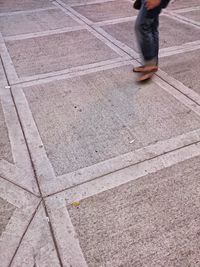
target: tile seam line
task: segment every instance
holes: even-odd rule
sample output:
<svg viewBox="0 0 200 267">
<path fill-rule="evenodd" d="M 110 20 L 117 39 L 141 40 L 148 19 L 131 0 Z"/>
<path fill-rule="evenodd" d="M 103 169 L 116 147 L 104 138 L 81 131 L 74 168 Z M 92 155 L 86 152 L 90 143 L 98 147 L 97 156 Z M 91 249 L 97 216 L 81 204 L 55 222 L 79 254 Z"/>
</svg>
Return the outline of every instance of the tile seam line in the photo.
<svg viewBox="0 0 200 267">
<path fill-rule="evenodd" d="M 189 18 L 185 17 L 182 15 L 180 14 L 182 13 L 177 13 L 169 11 L 165 11 L 164 14 L 165 15 L 171 18 L 171 19 L 175 19 L 175 18 L 181 22 L 183 21 L 187 24 L 193 26 L 195 26 L 196 28 L 196 26 L 200 28 L 200 25 L 196 21 Z"/>
<path fill-rule="evenodd" d="M 41 198 L 41 196 L 36 194 L 24 187 L 12 181 L 5 177 L 3 176 L 5 175 L 0 175 L 0 179 L 1 178 L 17 187 L 25 191 L 38 198 Z"/>
<path fill-rule="evenodd" d="M 26 137 L 24 129 L 18 110 L 11 88 L 11 83 L 10 85 L 9 81 L 3 61 L 1 55 L 0 56 L 0 61 L 3 67 L 4 72 L 6 79 L 7 82 L 10 87 L 10 92 L 14 105 L 17 115 L 22 132 L 24 138 L 28 153 L 31 164 L 36 182 L 38 187 L 39 192 L 39 196 L 41 199 L 41 201 L 44 201 L 44 198 L 42 193 L 37 175 L 37 172 L 35 168 L 34 162 L 33 162 L 31 153 Z M 63 262 L 62 264 L 61 256 L 59 252 L 57 243 L 54 234 L 51 222 L 49 220 L 49 226 L 53 241 L 56 251 L 60 266 L 63 267 L 64 267 Z M 49 215 L 47 209 L 45 209 L 45 213 L 48 218 L 49 218 Z M 13 257 L 12 261 L 14 259 Z M 12 263 L 13 262 L 9 263 L 12 264 Z M 9 267 L 11 266 L 10 264 Z"/>
<path fill-rule="evenodd" d="M 98 33 L 98 29 L 97 31 L 94 23 L 94 26 L 87 23 L 80 18 L 79 19 L 81 20 L 89 27 L 91 28 L 99 34 L 101 35 L 114 45 L 116 46 L 124 52 L 133 59 L 139 63 L 141 63 L 138 59 L 133 57 L 133 55 L 130 55 L 132 54 L 126 51 L 120 47 L 115 43 L 108 38 L 104 36 L 99 32 Z M 157 74 L 156 75 L 156 76 L 163 80 L 165 82 L 169 85 L 171 86 L 180 93 L 182 94 L 193 102 L 199 106 L 200 106 L 198 102 L 197 102 L 186 94 L 184 93 L 173 85 L 171 84 L 163 78 Z M 55 2 L 59 5 L 63 7 L 65 9 L 67 8 L 61 4 L 56 0 Z M 167 11 L 166 14 L 168 15 Z M 70 12 L 69 9 L 68 11 Z"/>
<path fill-rule="evenodd" d="M 18 81 L 14 83 L 11 83 L 11 86 L 15 86 L 26 85 L 28 83 L 34 82 L 38 80 L 41 81 L 43 81 L 53 77 L 54 78 L 63 76 L 62 77 L 64 77 L 66 75 L 68 75 L 83 71 L 87 70 L 91 70 L 94 68 L 88 65 L 90 64 L 86 65 L 88 64 L 82 66 L 86 66 L 86 69 L 81 70 L 71 71 L 67 73 L 59 74 L 55 74 L 51 76 L 52 75 L 45 77 L 44 77 L 37 79 L 33 79 L 26 81 Z M 115 59 L 119 59 L 119 63 L 122 62 L 127 62 L 131 60 L 132 60 L 132 58 L 128 59 L 126 59 L 122 57 L 120 59 L 120 55 L 118 58 Z M 114 62 L 110 63 L 106 63 L 101 66 L 99 66 L 95 67 L 95 68 L 107 66 L 111 66 L 116 63 Z M 101 63 L 100 61 L 99 63 Z"/>
<path fill-rule="evenodd" d="M 158 74 L 155 74 L 156 76 L 166 83 L 172 87 L 187 98 L 198 106 L 200 106 L 200 104 L 195 100 L 189 96 L 185 93 L 183 92 L 174 85 L 172 84 L 174 83 L 171 83 L 167 80 Z"/>
<path fill-rule="evenodd" d="M 44 196 L 44 199 L 48 198 L 68 190 L 75 188 L 84 184 L 86 184 L 99 179 L 105 176 L 112 174 L 116 172 L 121 171 L 130 167 L 135 166 L 139 164 L 141 164 L 148 161 L 161 157 L 164 155 L 177 151 L 190 146 L 200 144 L 200 141 L 196 141 L 189 144 L 185 145 L 182 146 L 160 154 L 141 161 L 137 162 L 133 164 L 129 164 L 126 166 L 115 170 L 99 176 L 97 176 L 89 180 L 85 181 L 82 182 L 75 185 L 70 186 L 66 188 Z"/>
<path fill-rule="evenodd" d="M 122 49 L 112 41 L 108 38 L 104 36 L 96 30 L 95 24 L 93 24 L 93 25 L 86 22 L 81 18 L 77 16 L 74 14 L 74 16 L 75 16 L 79 19 L 90 28 L 96 32 L 98 34 L 99 34 L 108 41 L 118 48 L 122 51 L 129 56 L 130 56 L 134 59 L 128 52 Z M 71 14 L 70 10 L 67 9 L 65 5 L 64 7 L 61 3 L 57 2 L 57 0 L 54 1 L 60 6 L 66 10 L 68 10 Z"/>
<path fill-rule="evenodd" d="M 14 259 L 17 253 L 24 238 L 24 237 L 26 234 L 29 228 L 29 227 L 33 220 L 38 210 L 42 200 L 40 200 L 32 215 L 26 228 L 22 236 L 21 237 L 16 249 L 15 250 L 15 251 L 12 257 L 8 266 L 9 267 L 11 267 Z"/>
</svg>

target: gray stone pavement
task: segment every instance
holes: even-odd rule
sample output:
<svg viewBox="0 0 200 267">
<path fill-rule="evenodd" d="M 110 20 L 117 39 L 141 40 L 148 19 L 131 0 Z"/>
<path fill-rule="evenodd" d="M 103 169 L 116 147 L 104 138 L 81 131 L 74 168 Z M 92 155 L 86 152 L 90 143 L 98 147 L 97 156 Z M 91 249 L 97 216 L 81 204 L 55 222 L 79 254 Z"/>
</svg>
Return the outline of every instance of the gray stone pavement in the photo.
<svg viewBox="0 0 200 267">
<path fill-rule="evenodd" d="M 200 266 L 200 92 L 199 62 L 200 48 L 200 0 L 174 0 L 161 16 L 160 25 L 161 36 L 160 69 L 151 82 L 144 84 L 136 84 L 136 76 L 132 71 L 132 67 L 139 64 L 140 59 L 134 33 L 134 23 L 137 13 L 132 7 L 132 1 L 128 0 L 0 0 L 0 207 L 0 267 L 57 267 L 161 267 L 196 267 Z"/>
</svg>

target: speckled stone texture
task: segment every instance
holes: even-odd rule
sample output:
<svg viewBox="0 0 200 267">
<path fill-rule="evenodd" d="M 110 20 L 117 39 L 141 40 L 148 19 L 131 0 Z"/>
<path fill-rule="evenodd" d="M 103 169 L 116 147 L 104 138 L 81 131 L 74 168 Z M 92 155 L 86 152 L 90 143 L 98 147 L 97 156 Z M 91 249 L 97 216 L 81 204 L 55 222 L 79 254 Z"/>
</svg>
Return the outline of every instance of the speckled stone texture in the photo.
<svg viewBox="0 0 200 267">
<path fill-rule="evenodd" d="M 42 85 L 34 86 L 25 88 L 24 91 L 28 101 L 49 158 L 54 167 L 55 171 L 59 175 L 85 167 L 134 150 L 148 145 L 160 140 L 165 140 L 177 135 L 182 134 L 200 127 L 200 118 L 153 82 L 142 87 L 135 82 L 135 76 L 132 71 L 132 66 L 126 66 L 73 78 L 68 80 L 58 81 Z M 130 144 L 131 139 L 135 141 Z"/>
<path fill-rule="evenodd" d="M 68 206 L 69 211 L 89 267 L 131 267 L 129 266 L 140 267 L 180 266 L 182 267 L 195 266 L 200 266 L 200 225 L 199 221 L 200 215 L 200 183 L 199 179 L 200 167 L 200 158 L 195 158 L 160 171 L 124 185 L 81 201 L 79 208 Z"/>
</svg>

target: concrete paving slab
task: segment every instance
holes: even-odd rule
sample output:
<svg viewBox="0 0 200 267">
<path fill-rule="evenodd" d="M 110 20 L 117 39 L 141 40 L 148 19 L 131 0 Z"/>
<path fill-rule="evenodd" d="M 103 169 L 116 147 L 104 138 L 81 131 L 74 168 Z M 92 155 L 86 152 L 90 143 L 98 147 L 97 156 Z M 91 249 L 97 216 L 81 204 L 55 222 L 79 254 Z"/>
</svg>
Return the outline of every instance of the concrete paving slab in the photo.
<svg viewBox="0 0 200 267">
<path fill-rule="evenodd" d="M 171 56 L 169 57 L 161 58 L 160 61 L 160 65 L 161 69 L 168 73 L 168 74 L 176 79 L 191 89 L 192 89 L 199 94 L 200 94 L 200 86 L 199 88 L 200 80 L 199 73 L 200 69 L 199 64 L 199 57 L 200 49 L 194 51 L 180 54 Z"/>
<path fill-rule="evenodd" d="M 56 251 L 50 231 L 47 219 L 44 210 L 42 206 L 40 206 L 27 231 L 19 247 L 12 263 L 10 266 L 16 267 L 21 266 L 19 267 L 34 266 L 40 266 L 45 267 L 54 266 L 56 267 L 61 266 L 58 259 Z"/>
<path fill-rule="evenodd" d="M 48 156 L 58 176 L 108 159 L 134 150 L 141 147 L 146 146 L 157 141 L 166 139 L 199 128 L 200 124 L 200 118 L 166 92 L 153 83 L 145 85 L 141 88 L 135 81 L 135 76 L 132 72 L 132 65 L 119 68 L 98 72 L 66 80 L 62 80 L 41 85 L 23 88 L 28 101 Z"/>
<path fill-rule="evenodd" d="M 193 20 L 199 22 L 200 22 L 200 9 L 198 10 L 196 10 L 188 12 L 181 13 L 180 15 Z"/>
<path fill-rule="evenodd" d="M 7 16 L 8 15 L 2 16 L 0 16 L 0 30 L 3 36 L 9 36 L 23 34 L 40 32 L 50 30 L 54 30 L 60 28 L 64 28 L 69 27 L 78 26 L 79 24 L 61 10 L 55 9 L 51 9 L 49 10 L 44 10 L 27 13 L 21 14 L 15 14 Z"/>
<path fill-rule="evenodd" d="M 0 237 L 3 231 L 4 232 L 5 229 L 8 223 L 10 218 L 12 217 L 13 213 L 14 212 L 16 207 L 11 204 L 0 197 Z"/>
<path fill-rule="evenodd" d="M 76 207 L 72 205 L 67 206 L 73 224 L 75 228 L 80 244 L 89 267 L 97 266 L 106 267 L 132 266 L 136 267 L 145 266 L 151 267 L 164 266 L 198 266 L 200 263 L 200 254 L 199 256 L 200 242 L 199 238 L 200 232 L 199 218 L 200 214 L 200 186 L 199 182 L 200 162 L 200 158 L 198 157 L 162 170 L 154 174 L 148 175 L 126 184 L 80 201 L 80 205 Z"/>
<path fill-rule="evenodd" d="M 170 9 L 179 9 L 191 7 L 200 6 L 200 0 L 189 0 L 191 1 L 183 0 L 175 0 L 171 2 L 169 6 Z"/>
<path fill-rule="evenodd" d="M 160 17 L 160 48 L 164 48 L 168 47 L 181 45 L 189 42 L 196 41 L 200 39 L 200 30 L 199 30 L 195 28 L 190 25 L 184 24 L 173 19 L 167 17 L 163 15 L 163 16 Z M 134 30 L 134 20 L 132 21 L 115 24 L 107 25 L 102 27 L 105 31 L 111 35 L 119 41 L 125 44 L 134 50 L 138 52 L 138 48 Z"/>
<path fill-rule="evenodd" d="M 7 0 L 5 1 L 1 1 L 0 4 L 0 12 L 6 12 L 23 11 L 35 9 L 42 8 L 52 7 L 53 6 L 51 2 L 48 0 L 39 0 L 41 1 L 35 0 L 22 0 L 18 1 L 14 0 Z"/>
<path fill-rule="evenodd" d="M 84 65 L 112 59 L 119 57 L 115 52 L 92 34 L 86 30 L 80 30 L 78 31 L 68 32 L 59 34 L 55 34 L 46 36 L 21 40 L 11 41 L 6 42 L 7 47 L 19 77 L 33 76 L 34 75 L 47 73 Z"/>
<path fill-rule="evenodd" d="M 10 142 L 8 134 L 7 125 L 6 127 L 5 119 L 1 103 L 1 100 L 0 102 L 0 159 L 4 159 L 10 162 L 13 162 L 13 160 L 11 148 Z"/>
<path fill-rule="evenodd" d="M 73 9 L 90 20 L 94 22 L 98 22 L 108 20 L 126 17 L 130 17 L 136 15 L 137 11 L 133 9 L 133 5 L 130 1 L 124 0 L 118 0 L 114 1 L 110 1 L 101 3 L 92 4 L 75 7 Z"/>
</svg>

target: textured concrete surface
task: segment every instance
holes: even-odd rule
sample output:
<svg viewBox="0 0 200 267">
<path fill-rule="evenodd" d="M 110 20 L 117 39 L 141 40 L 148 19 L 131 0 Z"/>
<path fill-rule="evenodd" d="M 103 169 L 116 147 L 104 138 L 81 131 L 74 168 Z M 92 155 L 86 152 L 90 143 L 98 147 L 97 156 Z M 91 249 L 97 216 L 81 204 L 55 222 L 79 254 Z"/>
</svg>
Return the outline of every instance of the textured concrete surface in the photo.
<svg viewBox="0 0 200 267">
<path fill-rule="evenodd" d="M 161 69 L 168 73 L 171 76 L 182 82 L 182 83 L 195 91 L 199 94 L 200 94 L 199 80 L 199 69 L 200 71 L 199 64 L 199 56 L 200 50 L 196 50 L 191 52 L 185 53 L 180 56 L 181 55 L 176 55 L 168 57 L 165 58 L 160 60 L 160 63 Z"/>
<path fill-rule="evenodd" d="M 164 48 L 174 46 L 182 45 L 182 44 L 190 42 L 199 40 L 200 36 L 200 28 L 199 30 L 190 25 L 183 24 L 173 19 L 169 18 L 165 16 L 161 16 L 160 19 L 160 48 Z M 103 29 L 119 41 L 125 44 L 136 51 L 138 51 L 138 48 L 134 30 L 134 21 L 130 21 L 128 22 L 124 22 L 116 24 L 107 25 L 102 27 Z M 169 31 L 170 28 L 170 33 Z"/>
<path fill-rule="evenodd" d="M 8 133 L 7 127 L 5 121 L 4 115 L 1 103 L 1 100 L 0 103 L 0 159 L 5 159 L 11 162 L 12 162 L 12 155 L 10 143 Z"/>
<path fill-rule="evenodd" d="M 15 207 L 0 197 L 0 237 L 2 233 L 5 229 L 8 222 L 12 215 L 15 210 L 16 207 Z"/>
<path fill-rule="evenodd" d="M 124 44 L 137 51 L 134 33 L 134 17 L 137 13 L 132 7 L 132 0 L 60 0 L 53 4 L 50 0 L 0 0 L 0 62 L 0 146 L 0 262 L 2 267 L 59 267 L 63 266 L 84 267 L 161 267 L 195 267 L 200 266 L 200 226 L 199 222 L 200 212 L 200 139 L 199 52 L 200 31 L 195 23 L 182 20 L 180 16 L 198 21 L 200 0 L 175 0 L 161 17 L 160 25 L 162 56 L 160 61 L 161 69 L 168 72 L 158 71 L 153 80 L 144 84 L 138 84 L 132 68 L 138 64 L 130 55 L 135 55 Z M 103 30 L 109 32 L 112 38 L 105 34 Z M 177 9 L 179 16 L 175 20 Z"/>
<path fill-rule="evenodd" d="M 60 266 L 56 251 L 50 231 L 47 219 L 44 211 L 43 206 L 40 206 L 34 218 L 31 223 L 29 228 L 25 235 L 20 247 L 17 251 L 15 258 L 13 261 L 11 266 L 18 266 L 22 267 L 31 266 L 42 266 L 46 267 L 51 266 L 59 267 Z"/>
<path fill-rule="evenodd" d="M 138 52 L 138 47 L 136 39 L 134 27 L 135 23 L 135 19 L 131 21 L 118 23 L 116 24 L 107 25 L 102 27 L 103 29 L 117 40 L 125 44 L 129 47 L 133 49 Z"/>
<path fill-rule="evenodd" d="M 138 180 L 81 201 L 79 207 L 67 206 L 80 241 L 81 247 L 87 260 L 88 266 L 94 267 L 115 266 L 146 266 L 150 267 L 165 266 L 200 266 L 200 257 L 199 253 L 200 245 L 200 227 L 199 223 L 200 209 L 200 189 L 199 184 L 200 158 L 195 158 L 182 164 L 178 164 L 170 168 L 160 171 L 153 175 L 149 175 Z"/>
<path fill-rule="evenodd" d="M 200 10 L 193 10 L 195 11 L 181 13 L 180 15 L 193 20 L 199 22 L 200 22 Z"/>
<path fill-rule="evenodd" d="M 55 9 L 51 9 L 53 10 L 48 10 L 28 13 L 20 14 L 14 14 L 9 16 L 5 15 L 0 17 L 0 30 L 4 37 L 5 36 L 9 36 L 22 34 L 33 33 L 50 30 L 54 30 L 60 28 L 71 27 L 79 25 L 79 24 L 70 17 L 66 15 L 63 11 Z"/>
<path fill-rule="evenodd" d="M 161 48 L 165 48 L 167 47 L 181 45 L 185 43 L 194 41 L 199 40 L 200 36 L 200 29 L 195 29 L 192 25 L 182 24 L 182 23 L 170 18 L 163 16 L 160 20 L 161 24 L 160 31 L 161 37 L 160 42 L 160 46 Z"/>
<path fill-rule="evenodd" d="M 51 72 L 79 66 L 98 62 L 116 58 L 119 56 L 101 41 L 89 32 L 86 30 L 79 30 L 81 31 L 76 31 L 59 34 L 55 34 L 41 37 L 25 39 L 26 40 L 8 41 L 6 44 L 11 57 L 14 63 L 17 72 L 20 77 L 29 76 Z"/>
<path fill-rule="evenodd" d="M 39 0 L 41 1 L 35 0 L 18 0 L 20 1 L 12 0 L 5 0 L 7 1 L 1 0 L 0 3 L 0 12 L 7 12 L 22 11 L 31 10 L 40 8 L 44 8 L 51 7 L 53 6 L 50 1 L 46 0 Z"/>
<path fill-rule="evenodd" d="M 171 137 L 200 127 L 200 118 L 178 102 L 171 96 L 159 88 L 156 84 L 152 83 L 142 87 L 136 84 L 134 76 L 131 67 L 126 67 L 118 68 L 76 78 L 70 80 L 58 81 L 44 85 L 31 87 L 24 90 L 44 144 L 48 155 L 54 167 L 57 174 L 61 174 L 79 169 L 133 150 L 150 144 L 159 140 L 167 139 Z M 135 140 L 133 144 L 129 144 L 131 140 Z"/>
<path fill-rule="evenodd" d="M 137 12 L 132 8 L 133 4 L 129 1 L 125 0 L 115 0 L 117 1 L 112 1 L 87 5 L 80 6 L 76 7 L 74 7 L 74 11 L 75 10 L 82 15 L 83 15 L 88 19 L 94 22 L 98 22 L 101 21 L 114 19 L 119 18 L 134 16 Z"/>
<path fill-rule="evenodd" d="M 174 0 L 174 2 L 173 0 L 171 4 L 170 2 L 169 8 L 172 9 L 180 9 L 192 7 L 200 6 L 200 0 L 189 0 L 191 1 L 183 0 Z"/>
</svg>

